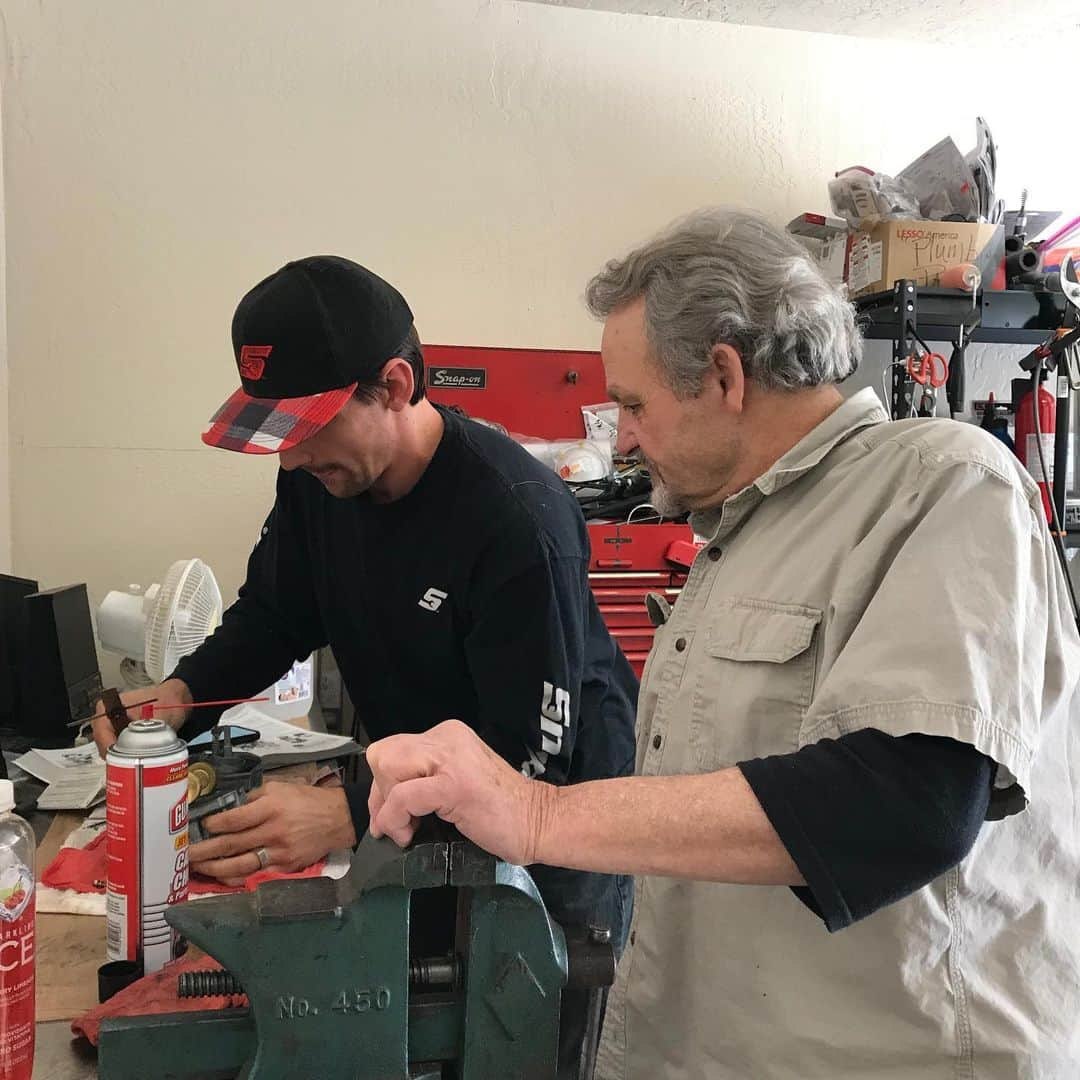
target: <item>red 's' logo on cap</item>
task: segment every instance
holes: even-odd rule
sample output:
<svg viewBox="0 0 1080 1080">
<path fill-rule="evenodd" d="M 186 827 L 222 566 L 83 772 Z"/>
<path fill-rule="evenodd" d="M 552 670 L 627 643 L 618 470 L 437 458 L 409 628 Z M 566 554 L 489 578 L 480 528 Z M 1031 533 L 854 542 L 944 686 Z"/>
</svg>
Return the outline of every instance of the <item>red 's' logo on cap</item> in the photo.
<svg viewBox="0 0 1080 1080">
<path fill-rule="evenodd" d="M 261 379 L 265 369 L 267 359 L 271 354 L 273 346 L 267 345 L 243 345 L 240 352 L 239 367 L 240 375 L 244 378 L 255 381 Z"/>
</svg>

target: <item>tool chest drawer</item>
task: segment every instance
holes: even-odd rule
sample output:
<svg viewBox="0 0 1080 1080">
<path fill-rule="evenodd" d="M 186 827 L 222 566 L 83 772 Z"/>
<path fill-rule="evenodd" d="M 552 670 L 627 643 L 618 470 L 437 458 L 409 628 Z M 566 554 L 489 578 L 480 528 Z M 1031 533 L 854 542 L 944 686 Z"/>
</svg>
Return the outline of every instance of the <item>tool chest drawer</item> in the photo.
<svg viewBox="0 0 1080 1080">
<path fill-rule="evenodd" d="M 600 575 L 590 575 L 590 583 L 594 597 L 602 609 L 629 607 L 644 610 L 645 596 L 650 593 L 658 593 L 673 603 L 681 590 L 681 580 L 677 584 L 663 583 L 650 588 L 632 587 L 613 585 Z"/>
<path fill-rule="evenodd" d="M 611 635 L 626 654 L 641 652 L 647 653 L 652 646 L 653 638 L 653 628 L 649 626 L 636 628 L 611 628 Z"/>
<path fill-rule="evenodd" d="M 641 676 L 655 634 L 645 604 L 648 593 L 658 593 L 673 605 L 685 583 L 689 566 L 700 545 L 694 542 L 692 530 L 686 525 L 601 525 L 589 523 L 592 550 L 589 583 L 605 623 L 637 675 Z"/>
<path fill-rule="evenodd" d="M 629 604 L 600 604 L 598 600 L 606 625 L 613 631 L 624 628 L 646 627 L 650 625 L 648 617 L 644 607 L 644 602 Z"/>
</svg>

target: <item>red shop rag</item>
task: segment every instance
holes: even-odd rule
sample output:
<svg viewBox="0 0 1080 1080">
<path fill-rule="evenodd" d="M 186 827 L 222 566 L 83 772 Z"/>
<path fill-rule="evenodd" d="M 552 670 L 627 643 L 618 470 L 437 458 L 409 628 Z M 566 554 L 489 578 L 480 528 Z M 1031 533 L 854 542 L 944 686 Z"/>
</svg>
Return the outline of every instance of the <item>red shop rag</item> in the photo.
<svg viewBox="0 0 1080 1080">
<path fill-rule="evenodd" d="M 82 893 L 105 893 L 107 872 L 105 836 L 103 831 L 83 848 L 63 847 L 41 875 L 41 884 L 58 889 L 69 889 Z M 304 870 L 292 873 L 262 870 L 249 875 L 241 886 L 228 886 L 198 874 L 192 874 L 190 888 L 194 894 L 235 893 L 252 890 L 265 881 L 316 877 L 320 875 L 326 860 L 320 860 Z"/>
<path fill-rule="evenodd" d="M 186 955 L 168 963 L 158 971 L 142 978 L 121 990 L 107 1001 L 94 1007 L 70 1023 L 73 1034 L 85 1036 L 91 1044 L 97 1046 L 101 1020 L 122 1017 L 216 1010 L 248 1004 L 245 995 L 200 997 L 181 999 L 178 994 L 178 975 L 188 971 L 221 970 L 222 964 L 198 950 L 190 949 Z"/>
</svg>

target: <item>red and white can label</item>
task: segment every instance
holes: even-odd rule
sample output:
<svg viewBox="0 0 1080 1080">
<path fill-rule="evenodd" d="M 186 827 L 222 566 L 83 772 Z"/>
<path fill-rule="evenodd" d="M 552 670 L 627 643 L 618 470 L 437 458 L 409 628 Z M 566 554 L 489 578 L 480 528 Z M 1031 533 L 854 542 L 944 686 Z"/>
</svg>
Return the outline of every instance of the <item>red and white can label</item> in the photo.
<svg viewBox="0 0 1080 1080">
<path fill-rule="evenodd" d="M 185 748 L 152 760 L 108 758 L 106 783 L 107 917 L 107 954 L 110 959 L 141 961 L 146 974 L 157 970 L 177 955 L 178 935 L 164 920 L 167 907 L 187 899 L 188 888 L 187 752 Z"/>
</svg>

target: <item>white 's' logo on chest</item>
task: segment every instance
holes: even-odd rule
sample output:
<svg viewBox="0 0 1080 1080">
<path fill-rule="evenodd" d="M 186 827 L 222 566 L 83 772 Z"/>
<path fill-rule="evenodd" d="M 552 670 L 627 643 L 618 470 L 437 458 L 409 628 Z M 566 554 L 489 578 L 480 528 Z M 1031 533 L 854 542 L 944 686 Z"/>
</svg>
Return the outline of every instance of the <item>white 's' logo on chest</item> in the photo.
<svg viewBox="0 0 1080 1080">
<path fill-rule="evenodd" d="M 448 593 L 438 588 L 431 587 L 426 590 L 423 596 L 418 602 L 418 606 L 428 611 L 437 612 L 440 608 L 444 600 L 448 598 Z"/>
</svg>

